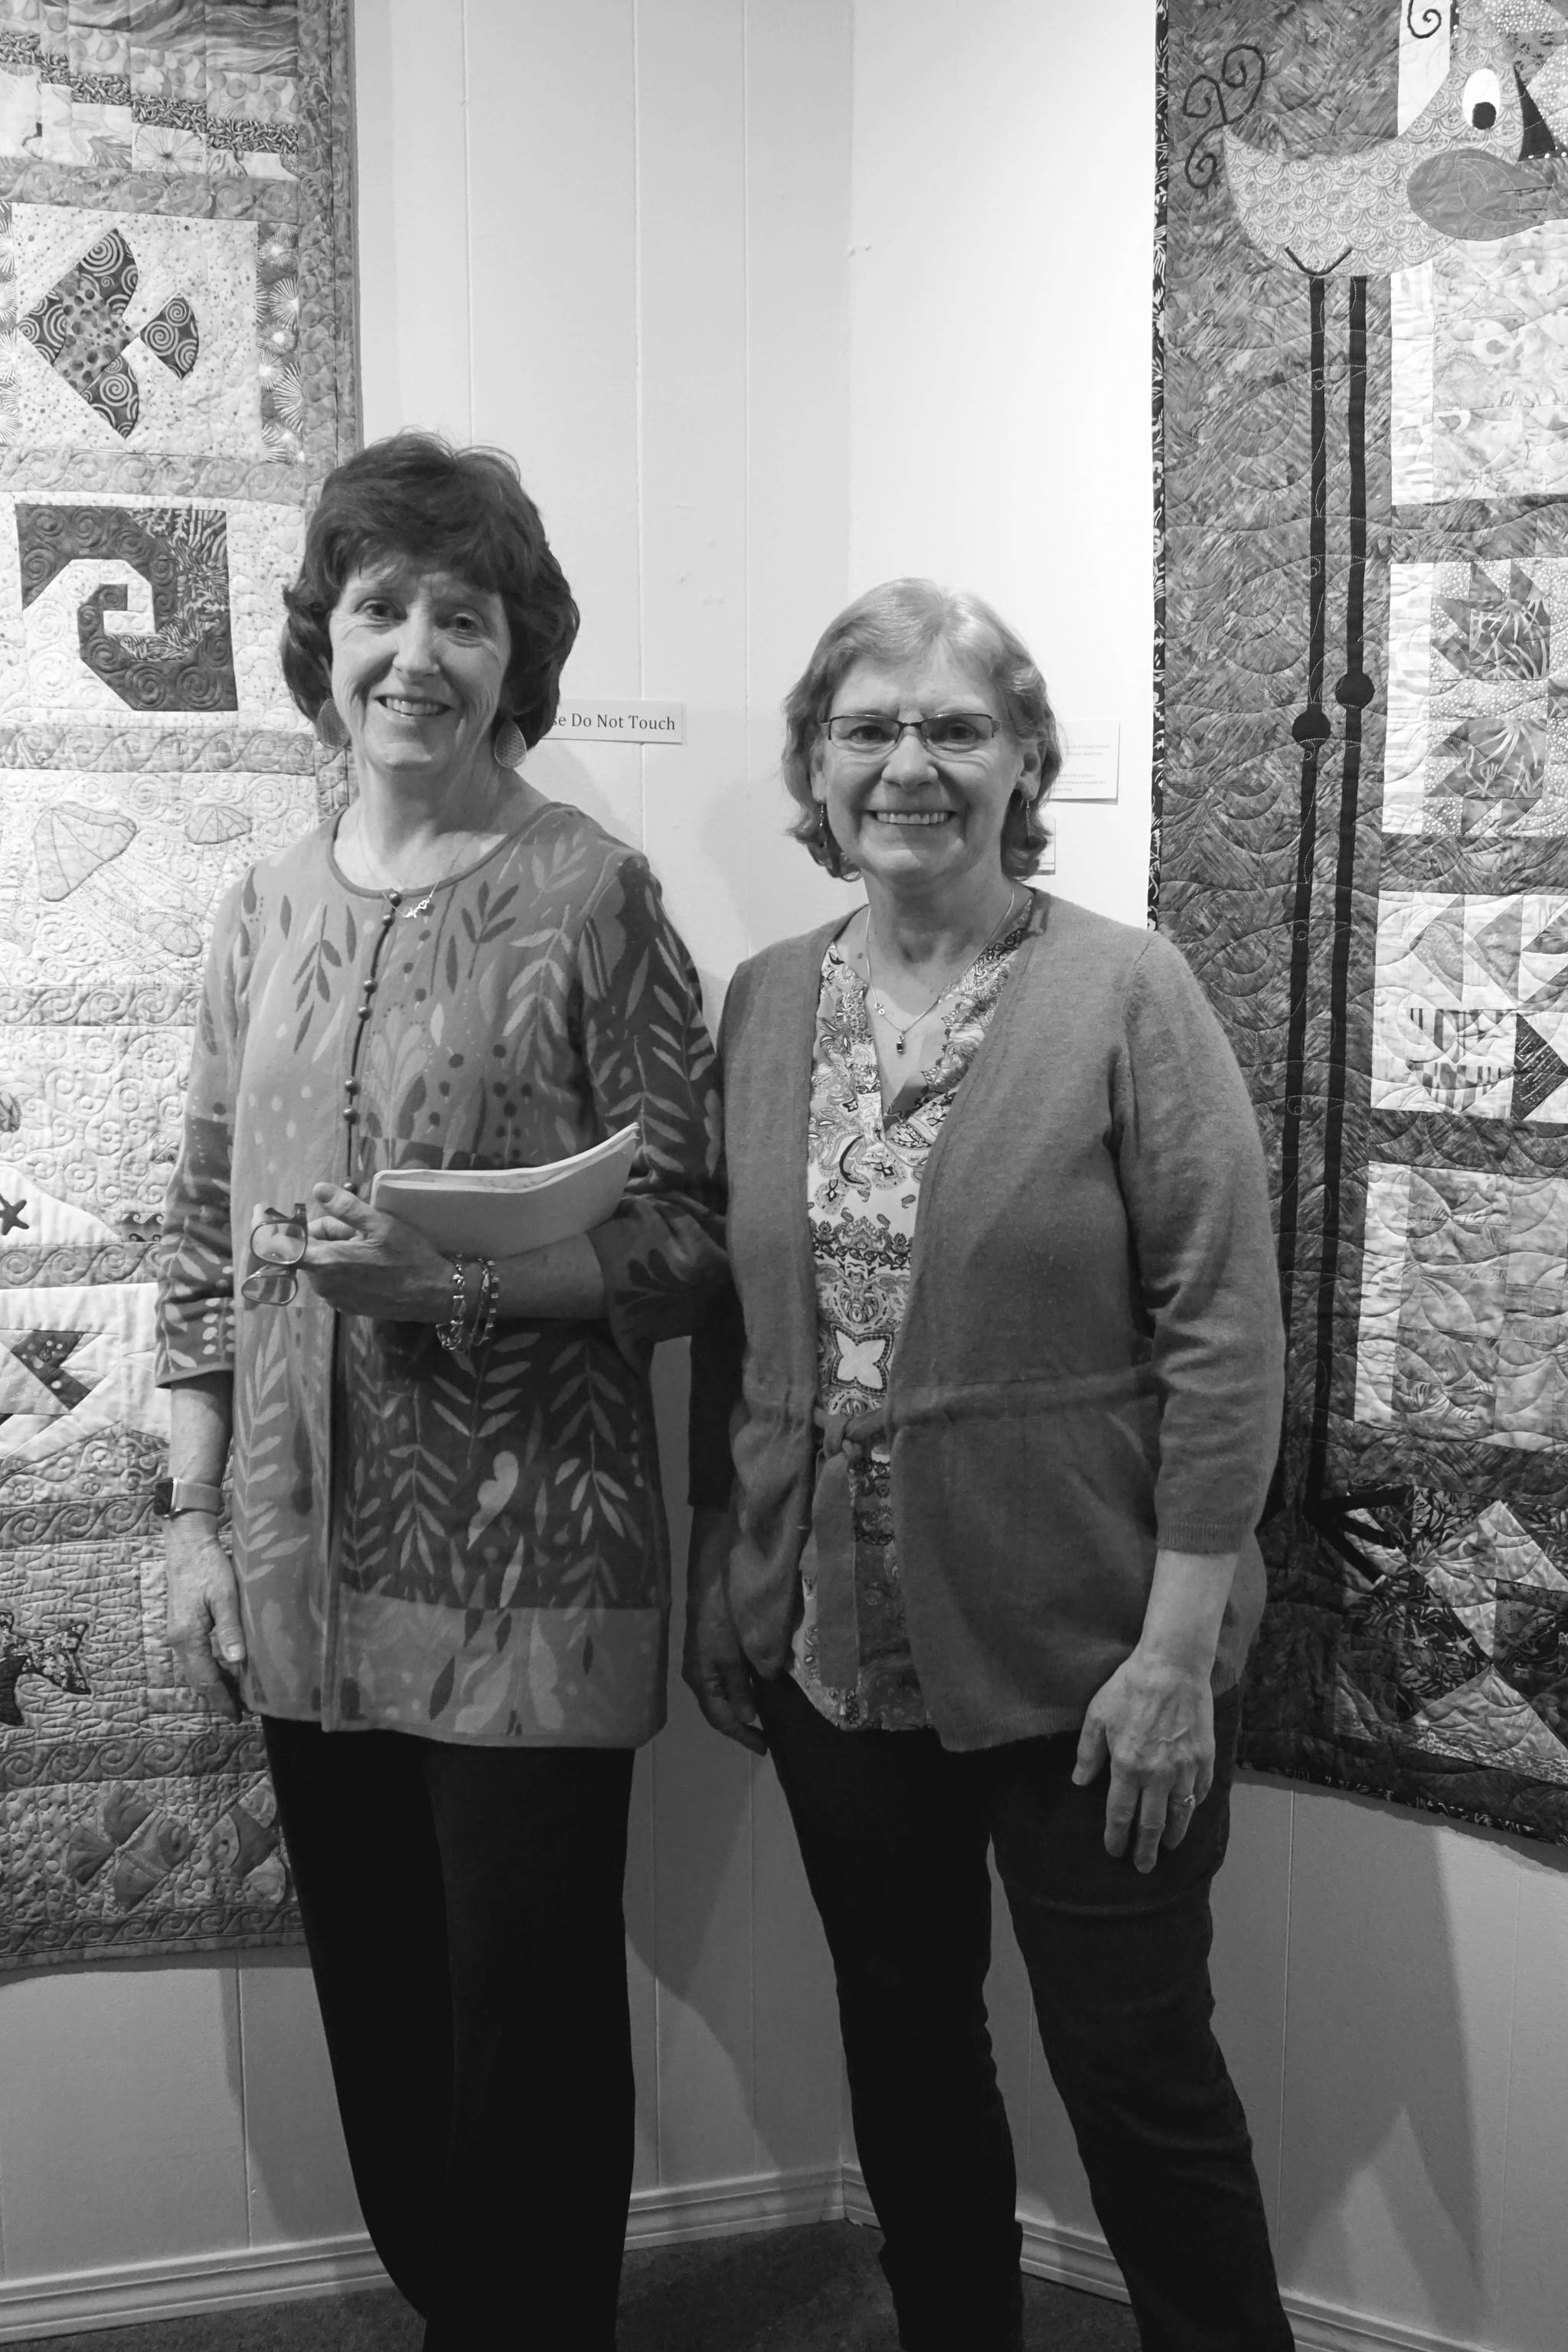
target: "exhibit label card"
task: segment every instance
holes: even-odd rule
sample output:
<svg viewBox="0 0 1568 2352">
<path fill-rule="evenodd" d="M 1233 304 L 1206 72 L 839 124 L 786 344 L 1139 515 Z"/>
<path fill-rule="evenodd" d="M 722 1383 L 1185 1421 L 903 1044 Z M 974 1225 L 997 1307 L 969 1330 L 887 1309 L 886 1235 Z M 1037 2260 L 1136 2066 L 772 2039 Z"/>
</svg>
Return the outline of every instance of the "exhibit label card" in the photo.
<svg viewBox="0 0 1568 2352">
<path fill-rule="evenodd" d="M 1116 721 L 1079 720 L 1061 723 L 1065 756 L 1063 767 L 1051 794 L 1053 800 L 1115 802 L 1118 794 L 1120 727 Z"/>
<path fill-rule="evenodd" d="M 633 700 L 563 695 L 555 724 L 547 739 L 630 744 L 685 743 L 685 703 L 646 699 Z"/>
</svg>

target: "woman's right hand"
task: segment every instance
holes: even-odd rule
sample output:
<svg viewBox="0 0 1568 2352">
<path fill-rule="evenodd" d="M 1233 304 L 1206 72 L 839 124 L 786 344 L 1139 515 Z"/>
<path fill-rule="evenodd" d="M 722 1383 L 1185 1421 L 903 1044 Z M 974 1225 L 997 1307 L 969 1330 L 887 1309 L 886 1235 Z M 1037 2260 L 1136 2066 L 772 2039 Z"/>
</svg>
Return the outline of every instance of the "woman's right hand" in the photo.
<svg viewBox="0 0 1568 2352">
<path fill-rule="evenodd" d="M 689 1555 L 687 1620 L 681 1674 L 710 1727 L 758 1755 L 767 1753 L 766 1739 L 760 1727 L 748 1664 L 729 1610 L 725 1577 L 732 1532 L 729 1514 L 707 1508 L 694 1511 Z"/>
<path fill-rule="evenodd" d="M 185 1512 L 168 1521 L 166 1534 L 167 1633 L 186 1685 L 205 1706 L 227 1719 L 237 1720 L 243 1712 L 235 1681 L 246 1655 L 236 1576 L 229 1558 L 216 1539 L 216 1521 L 206 1513 Z"/>
</svg>

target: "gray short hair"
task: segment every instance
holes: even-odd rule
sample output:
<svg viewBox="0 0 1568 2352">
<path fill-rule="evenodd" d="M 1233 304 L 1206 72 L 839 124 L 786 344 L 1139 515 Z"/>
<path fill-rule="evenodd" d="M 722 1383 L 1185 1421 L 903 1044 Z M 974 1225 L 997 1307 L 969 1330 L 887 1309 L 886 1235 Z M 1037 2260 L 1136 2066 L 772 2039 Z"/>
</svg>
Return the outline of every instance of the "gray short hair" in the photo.
<svg viewBox="0 0 1568 2352">
<path fill-rule="evenodd" d="M 1000 841 L 1003 870 L 1018 880 L 1033 872 L 1049 838 L 1042 809 L 1062 764 L 1062 743 L 1044 677 L 1022 640 L 987 603 L 970 592 L 947 589 L 930 580 L 908 576 L 881 583 L 854 601 L 829 624 L 784 701 L 785 741 L 782 762 L 784 784 L 801 812 L 789 832 L 836 878 L 851 878 L 856 872 L 824 821 L 811 789 L 813 757 L 837 691 L 848 672 L 862 659 L 902 666 L 942 646 L 979 674 L 1002 702 L 1009 730 L 1020 746 L 1038 752 L 1040 786 L 1033 800 L 1016 799 L 1007 811 Z"/>
</svg>

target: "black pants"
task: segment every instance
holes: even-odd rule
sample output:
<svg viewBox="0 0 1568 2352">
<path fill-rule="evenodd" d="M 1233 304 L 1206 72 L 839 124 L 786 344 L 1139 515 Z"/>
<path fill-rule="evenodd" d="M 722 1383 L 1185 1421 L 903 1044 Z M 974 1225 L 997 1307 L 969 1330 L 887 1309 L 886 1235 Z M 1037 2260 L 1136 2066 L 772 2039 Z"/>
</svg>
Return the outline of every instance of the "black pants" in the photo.
<svg viewBox="0 0 1568 2352">
<path fill-rule="evenodd" d="M 933 1732 L 845 1731 L 825 1721 L 788 1678 L 758 1686 L 759 1707 L 833 1953 L 858 2149 L 886 2242 L 883 2257 L 908 2352 L 1014 2352 L 1022 2344 L 1016 2164 L 988 2032 L 984 1990 L 990 1958 L 989 1845 L 993 1850 L 1029 1977 L 1043 2049 L 1074 2129 L 1098 2215 L 1128 2286 L 1146 2352 L 1283 2352 L 1293 2341 L 1280 2305 L 1246 2120 L 1211 2030 L 1209 1885 L 1225 1852 L 1237 1705 L 1234 1695 L 1216 1705 L 1217 1780 L 1183 1843 L 1144 1876 L 1103 1851 L 1105 1777 L 1085 1790 L 1071 1786 L 1076 1736 L 1039 1738 L 964 1755 L 944 1752 Z"/>
<path fill-rule="evenodd" d="M 464 1748 L 393 1732 L 323 1733 L 318 1726 L 265 1718 L 263 1726 L 290 1863 L 294 1870 L 355 2186 L 374 2244 L 397 2286 L 426 2319 L 426 2351 L 611 2352 L 633 2159 L 634 2096 L 622 1902 L 633 1755 L 626 1749 Z"/>
</svg>

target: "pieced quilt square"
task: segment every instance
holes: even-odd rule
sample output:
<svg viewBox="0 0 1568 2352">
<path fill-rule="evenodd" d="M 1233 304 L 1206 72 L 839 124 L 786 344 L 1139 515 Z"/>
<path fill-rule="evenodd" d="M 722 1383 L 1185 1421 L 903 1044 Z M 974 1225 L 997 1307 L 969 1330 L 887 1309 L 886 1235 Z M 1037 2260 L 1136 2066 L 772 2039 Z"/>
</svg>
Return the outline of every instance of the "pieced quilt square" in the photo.
<svg viewBox="0 0 1568 2352">
<path fill-rule="evenodd" d="M 236 717 L 298 738 L 310 732 L 283 684 L 277 654 L 285 588 L 298 572 L 305 525 L 300 509 L 273 504 L 10 495 L 0 497 L 0 720 L 90 719 L 100 725 L 222 724 Z"/>
<path fill-rule="evenodd" d="M 1383 823 L 1388 833 L 1447 835 L 1466 841 L 1516 835 L 1561 836 L 1568 833 L 1568 559 L 1537 558 L 1491 562 L 1395 563 L 1391 569 L 1388 711 Z"/>
<path fill-rule="evenodd" d="M 0 208 L 0 439 L 24 451 L 44 447 L 114 449 L 299 461 L 306 412 L 297 357 L 299 303 L 297 238 L 293 224 L 256 219 L 109 211 L 16 202 Z"/>
<path fill-rule="evenodd" d="M 1373 1163 L 1369 1171 L 1354 1412 L 1356 1421 L 1372 1425 L 1399 1423 L 1417 1434 L 1479 1441 L 1500 1448 L 1534 1452 L 1568 1444 L 1568 1177 L 1513 1177 L 1498 1171 Z"/>
<path fill-rule="evenodd" d="M 1568 492 L 1568 222 L 1558 218 L 1504 237 L 1447 243 L 1436 257 L 1392 277 L 1393 490 L 1398 507 L 1463 499 L 1500 499 Z"/>
<path fill-rule="evenodd" d="M 1379 901 L 1371 1100 L 1374 1109 L 1454 1112 L 1537 1126 L 1568 1126 L 1568 895 L 1542 893 L 1492 897 L 1387 891 Z"/>
<path fill-rule="evenodd" d="M 92 170 L 290 180 L 297 174 L 300 124 L 300 11 L 294 0 L 231 0 L 218 8 L 182 0 L 102 0 L 88 10 L 61 0 L 8 0 L 0 26 L 0 154 Z"/>
</svg>

